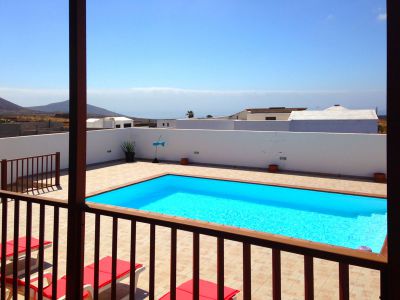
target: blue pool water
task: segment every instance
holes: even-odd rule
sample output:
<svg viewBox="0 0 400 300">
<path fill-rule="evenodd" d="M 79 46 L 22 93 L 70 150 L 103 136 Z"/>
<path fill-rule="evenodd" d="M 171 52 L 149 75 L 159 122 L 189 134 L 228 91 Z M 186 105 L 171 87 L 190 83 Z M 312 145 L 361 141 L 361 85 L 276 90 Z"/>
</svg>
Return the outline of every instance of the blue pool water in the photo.
<svg viewBox="0 0 400 300">
<path fill-rule="evenodd" d="M 386 235 L 386 222 L 387 214 L 386 199 L 323 192 L 256 184 L 171 175 L 167 175 L 150 180 L 94 196 L 87 199 L 88 201 L 137 209 L 193 219 L 206 221 L 292 237 L 356 249 L 360 246 L 368 246 L 375 252 L 380 252 Z"/>
</svg>

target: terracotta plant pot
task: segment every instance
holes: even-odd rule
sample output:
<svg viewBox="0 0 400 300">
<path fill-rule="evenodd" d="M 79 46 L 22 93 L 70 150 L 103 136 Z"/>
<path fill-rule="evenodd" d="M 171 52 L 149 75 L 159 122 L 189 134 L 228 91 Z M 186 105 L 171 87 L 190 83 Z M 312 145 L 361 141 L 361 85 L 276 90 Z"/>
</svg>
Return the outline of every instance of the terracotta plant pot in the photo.
<svg viewBox="0 0 400 300">
<path fill-rule="evenodd" d="M 387 182 L 386 178 L 386 174 L 384 173 L 374 173 L 374 177 L 373 177 L 375 182 L 380 183 L 385 183 Z"/>
<path fill-rule="evenodd" d="M 183 165 L 188 165 L 189 163 L 189 159 L 187 158 L 181 158 L 180 160 L 180 164 Z"/>
<path fill-rule="evenodd" d="M 277 164 L 270 164 L 268 167 L 268 172 L 273 173 L 275 173 L 279 171 L 279 168 Z"/>
</svg>

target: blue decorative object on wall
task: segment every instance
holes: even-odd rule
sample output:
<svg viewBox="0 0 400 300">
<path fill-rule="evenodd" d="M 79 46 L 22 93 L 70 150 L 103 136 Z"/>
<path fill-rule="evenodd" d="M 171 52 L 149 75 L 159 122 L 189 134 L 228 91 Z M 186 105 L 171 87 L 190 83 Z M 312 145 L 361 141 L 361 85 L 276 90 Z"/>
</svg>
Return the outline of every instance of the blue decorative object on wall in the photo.
<svg viewBox="0 0 400 300">
<path fill-rule="evenodd" d="M 154 144 L 152 144 L 155 148 L 155 158 L 153 159 L 153 163 L 157 163 L 159 162 L 157 157 L 158 149 L 159 146 L 164 147 L 165 147 L 166 142 L 161 140 L 161 135 L 158 140 L 152 143 Z"/>
</svg>

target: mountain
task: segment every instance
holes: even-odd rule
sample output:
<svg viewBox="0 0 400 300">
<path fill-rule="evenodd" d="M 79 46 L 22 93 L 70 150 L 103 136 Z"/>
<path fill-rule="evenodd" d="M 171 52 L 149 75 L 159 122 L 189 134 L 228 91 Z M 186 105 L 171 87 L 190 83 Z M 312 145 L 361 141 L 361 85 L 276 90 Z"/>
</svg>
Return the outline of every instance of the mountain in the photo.
<svg viewBox="0 0 400 300">
<path fill-rule="evenodd" d="M 0 97 L 0 114 L 31 114 L 35 113 L 35 112 L 29 109 L 22 107 Z"/>
<path fill-rule="evenodd" d="M 69 102 L 67 99 L 66 101 L 51 103 L 47 105 L 39 106 L 29 107 L 29 109 L 42 112 L 49 113 L 68 113 L 69 111 Z M 121 116 L 120 114 L 92 105 L 88 104 L 87 107 L 87 114 L 91 116 L 103 116 L 114 117 Z"/>
</svg>

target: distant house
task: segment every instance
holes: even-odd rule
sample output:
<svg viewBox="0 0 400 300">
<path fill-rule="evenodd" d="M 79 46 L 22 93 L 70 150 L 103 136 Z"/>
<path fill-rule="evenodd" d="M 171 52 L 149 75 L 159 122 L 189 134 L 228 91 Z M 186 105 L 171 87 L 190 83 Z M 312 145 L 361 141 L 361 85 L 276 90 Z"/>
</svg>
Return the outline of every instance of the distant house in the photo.
<svg viewBox="0 0 400 300">
<path fill-rule="evenodd" d="M 106 117 L 104 118 L 91 118 L 87 119 L 87 128 L 90 129 L 105 129 L 122 128 L 134 127 L 134 122 L 132 119 L 124 117 Z"/>
<path fill-rule="evenodd" d="M 199 119 L 195 118 L 187 119 L 180 119 L 176 120 L 176 129 L 183 129 L 229 130 L 271 131 L 311 132 L 353 133 L 378 133 L 378 117 L 374 109 L 349 109 L 339 105 L 335 105 L 324 110 L 307 110 L 304 108 L 278 108 L 256 109 L 248 109 L 241 112 L 228 118 L 222 119 Z"/>
<path fill-rule="evenodd" d="M 158 119 L 157 122 L 157 128 L 175 128 L 176 126 L 176 119 Z"/>
<path fill-rule="evenodd" d="M 114 120 L 115 124 L 115 128 L 124 128 L 133 127 L 134 125 L 134 121 L 132 119 L 124 117 L 111 117 L 108 119 L 110 119 Z"/>
<path fill-rule="evenodd" d="M 269 108 L 249 108 L 228 117 L 208 118 L 189 118 L 176 120 L 176 128 L 181 129 L 198 129 L 221 130 L 239 130 L 262 131 L 290 131 L 290 123 L 288 120 L 291 112 L 306 110 L 306 108 L 271 107 Z"/>
<path fill-rule="evenodd" d="M 87 126 L 85 126 L 89 129 L 105 129 L 109 128 L 109 129 L 113 128 L 113 122 L 111 121 L 105 121 L 105 119 L 103 118 L 88 118 L 86 122 Z"/>
<path fill-rule="evenodd" d="M 378 117 L 374 109 L 349 109 L 340 105 L 336 105 L 323 110 L 294 111 L 290 114 L 289 121 L 291 122 L 290 127 L 290 131 L 303 132 L 326 132 L 349 133 L 378 133 Z"/>
<path fill-rule="evenodd" d="M 269 108 L 249 108 L 242 111 L 230 117 L 230 119 L 244 120 L 263 121 L 268 120 L 266 121 L 278 120 L 283 121 L 287 121 L 292 111 L 303 111 L 307 108 L 297 108 L 275 107 L 271 107 Z"/>
</svg>

